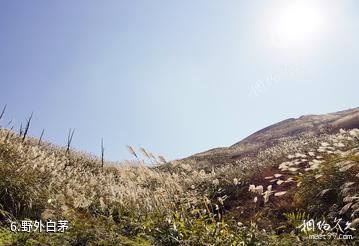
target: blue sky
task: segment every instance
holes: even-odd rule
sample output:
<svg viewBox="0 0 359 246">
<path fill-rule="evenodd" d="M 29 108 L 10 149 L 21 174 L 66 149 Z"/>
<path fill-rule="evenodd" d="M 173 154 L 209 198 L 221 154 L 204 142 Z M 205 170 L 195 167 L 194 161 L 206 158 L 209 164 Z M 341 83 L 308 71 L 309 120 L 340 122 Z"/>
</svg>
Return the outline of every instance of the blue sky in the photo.
<svg viewBox="0 0 359 246">
<path fill-rule="evenodd" d="M 107 160 L 121 160 L 131 158 L 126 149 L 127 144 L 137 147 L 143 146 L 151 152 L 164 155 L 168 159 L 180 158 L 215 147 L 231 145 L 259 129 L 285 119 L 306 114 L 327 113 L 359 106 L 358 90 L 359 42 L 359 5 L 358 1 L 308 1 L 307 7 L 300 11 L 295 10 L 297 20 L 279 20 L 288 26 L 277 28 L 278 16 L 294 10 L 289 5 L 298 1 L 261 0 L 241 1 L 19 1 L 0 1 L 0 106 L 8 104 L 6 120 L 14 119 L 16 128 L 33 111 L 34 119 L 30 134 L 38 137 L 44 127 L 46 140 L 61 145 L 65 144 L 69 127 L 76 129 L 73 144 L 75 148 L 99 155 L 101 138 L 104 138 Z M 320 11 L 309 18 L 308 14 L 314 2 Z M 314 30 L 314 23 L 319 15 L 321 21 Z"/>
</svg>

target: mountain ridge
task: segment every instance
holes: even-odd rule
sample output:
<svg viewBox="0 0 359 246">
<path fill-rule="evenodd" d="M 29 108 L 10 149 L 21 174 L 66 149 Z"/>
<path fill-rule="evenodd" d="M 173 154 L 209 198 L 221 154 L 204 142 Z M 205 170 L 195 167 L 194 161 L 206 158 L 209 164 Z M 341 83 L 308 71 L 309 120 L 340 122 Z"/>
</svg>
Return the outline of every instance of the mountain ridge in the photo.
<svg viewBox="0 0 359 246">
<path fill-rule="evenodd" d="M 174 163 L 184 162 L 194 165 L 199 162 L 200 166 L 232 162 L 243 157 L 253 157 L 262 150 L 271 147 L 288 138 L 295 138 L 305 134 L 312 136 L 318 136 L 324 133 L 334 133 L 342 129 L 348 130 L 350 129 L 359 128 L 359 107 L 349 109 L 332 113 L 324 114 L 316 114 L 304 115 L 297 118 L 289 118 L 266 127 L 254 133 L 234 144 L 227 147 L 214 148 L 203 152 L 197 153 L 186 158 L 174 161 Z"/>
</svg>

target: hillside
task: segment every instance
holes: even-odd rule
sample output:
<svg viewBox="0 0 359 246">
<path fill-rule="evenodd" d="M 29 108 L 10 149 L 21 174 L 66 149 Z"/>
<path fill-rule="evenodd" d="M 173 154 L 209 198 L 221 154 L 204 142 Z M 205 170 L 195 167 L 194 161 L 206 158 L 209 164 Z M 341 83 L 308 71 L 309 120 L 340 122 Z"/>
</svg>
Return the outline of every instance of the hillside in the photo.
<svg viewBox="0 0 359 246">
<path fill-rule="evenodd" d="M 359 210 L 359 128 L 359 108 L 331 114 L 304 116 L 297 119 L 289 119 L 268 127 L 227 148 L 221 148 L 197 154 L 185 159 L 149 167 L 142 158 L 154 159 L 146 150 L 137 151 L 131 148 L 131 152 L 137 160 L 115 165 L 107 163 L 102 167 L 101 159 L 69 149 L 54 146 L 6 129 L 0 128 L 0 245 L 260 245 L 354 245 L 358 242 Z M 38 222 L 69 221 L 66 230 L 53 233 L 41 232 L 32 227 L 30 232 L 25 232 L 20 223 L 25 220 L 32 223 Z M 315 222 L 313 230 L 303 227 L 305 222 Z M 322 240 L 312 239 L 321 236 Z"/>
<path fill-rule="evenodd" d="M 196 154 L 182 160 L 178 160 L 178 162 L 193 163 L 196 165 L 204 166 L 217 164 L 218 165 L 232 163 L 242 158 L 249 157 L 255 157 L 260 151 L 273 146 L 288 139 L 295 139 L 303 135 L 311 137 L 316 137 L 322 134 L 330 134 L 338 132 L 341 129 L 350 129 L 359 128 L 359 108 L 355 108 L 339 112 L 322 115 L 310 115 L 302 116 L 297 119 L 291 118 L 272 125 L 256 132 L 244 139 L 228 147 L 215 149 Z"/>
</svg>

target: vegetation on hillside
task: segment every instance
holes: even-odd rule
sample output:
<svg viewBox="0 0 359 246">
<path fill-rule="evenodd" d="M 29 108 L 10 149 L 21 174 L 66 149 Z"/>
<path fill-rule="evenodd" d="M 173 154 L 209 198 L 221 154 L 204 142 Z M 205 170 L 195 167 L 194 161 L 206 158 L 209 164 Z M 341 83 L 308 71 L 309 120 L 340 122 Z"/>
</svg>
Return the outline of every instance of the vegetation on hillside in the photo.
<svg viewBox="0 0 359 246">
<path fill-rule="evenodd" d="M 325 245 L 354 244 L 359 235 L 355 229 L 359 223 L 359 130 L 341 131 L 337 134 L 314 137 L 303 136 L 287 140 L 258 154 L 257 158 L 244 158 L 233 164 L 198 169 L 193 165 L 166 163 L 149 166 L 145 162 L 155 162 L 155 157 L 142 148 L 138 154 L 135 149 L 129 148 L 137 160 L 116 165 L 103 165 L 101 158 L 70 150 L 70 146 L 62 148 L 27 137 L 24 133 L 18 134 L 8 129 L 0 128 L 0 245 L 260 245 L 289 245 Z M 334 221 L 340 217 L 343 230 L 349 222 L 350 228 L 341 234 L 353 234 L 354 240 L 318 240 L 308 239 L 309 235 L 321 232 L 300 230 L 304 220 L 325 221 L 334 227 Z M 22 220 L 41 221 L 69 220 L 69 229 L 62 233 L 31 232 L 11 231 L 11 224 Z"/>
</svg>

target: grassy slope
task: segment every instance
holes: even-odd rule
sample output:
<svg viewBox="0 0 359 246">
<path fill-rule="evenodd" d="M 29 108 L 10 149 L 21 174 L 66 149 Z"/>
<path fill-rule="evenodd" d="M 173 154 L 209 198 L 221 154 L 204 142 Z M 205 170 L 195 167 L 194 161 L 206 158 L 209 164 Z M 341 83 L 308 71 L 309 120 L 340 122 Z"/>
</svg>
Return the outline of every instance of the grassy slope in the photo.
<svg viewBox="0 0 359 246">
<path fill-rule="evenodd" d="M 177 165 L 167 164 L 152 168 L 146 167 L 140 162 L 127 163 L 117 167 L 109 167 L 101 168 L 101 160 L 82 153 L 74 152 L 67 153 L 64 149 L 46 144 L 38 145 L 34 139 L 27 139 L 24 143 L 21 138 L 5 129 L 0 129 L 0 245 L 140 245 L 236 245 L 240 242 L 251 244 L 262 242 L 275 245 L 292 243 L 312 245 L 314 242 L 306 240 L 306 235 L 295 227 L 306 217 L 320 219 L 324 218 L 329 221 L 336 217 L 348 221 L 355 221 L 359 208 L 359 199 L 358 195 L 359 183 L 359 154 L 358 131 L 342 132 L 335 135 L 324 135 L 318 138 L 303 137 L 289 140 L 258 154 L 257 158 L 240 160 L 235 163 L 214 168 L 209 167 L 199 170 L 194 166 L 183 164 Z M 9 230 L 11 221 L 18 221 L 23 219 L 42 220 L 50 219 L 54 220 L 67 219 L 70 223 L 70 228 L 65 234 L 27 233 L 13 233 Z M 315 243 L 327 245 L 328 241 L 315 241 Z M 337 241 L 332 241 L 332 245 L 338 245 Z"/>
</svg>

